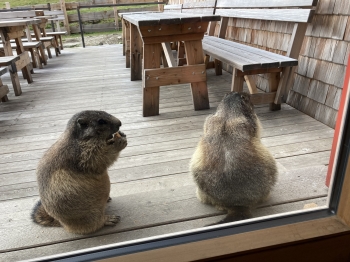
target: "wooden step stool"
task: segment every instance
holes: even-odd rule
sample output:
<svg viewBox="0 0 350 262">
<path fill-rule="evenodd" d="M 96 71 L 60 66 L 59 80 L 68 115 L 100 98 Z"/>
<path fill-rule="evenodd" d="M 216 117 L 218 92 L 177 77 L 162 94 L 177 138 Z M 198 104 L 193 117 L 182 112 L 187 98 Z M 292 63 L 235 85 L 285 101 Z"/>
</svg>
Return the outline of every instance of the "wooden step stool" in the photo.
<svg viewBox="0 0 350 262">
<path fill-rule="evenodd" d="M 9 67 L 9 69 L 11 80 L 12 82 L 15 95 L 17 96 L 21 95 L 22 92 L 18 76 L 17 72 L 17 68 L 22 68 L 21 65 L 18 65 L 17 67 L 16 61 L 20 62 L 20 56 L 18 55 L 16 56 L 8 56 L 0 57 L 0 67 Z M 27 51 L 22 54 L 27 55 Z M 24 64 L 28 64 L 26 63 L 24 62 Z"/>
</svg>

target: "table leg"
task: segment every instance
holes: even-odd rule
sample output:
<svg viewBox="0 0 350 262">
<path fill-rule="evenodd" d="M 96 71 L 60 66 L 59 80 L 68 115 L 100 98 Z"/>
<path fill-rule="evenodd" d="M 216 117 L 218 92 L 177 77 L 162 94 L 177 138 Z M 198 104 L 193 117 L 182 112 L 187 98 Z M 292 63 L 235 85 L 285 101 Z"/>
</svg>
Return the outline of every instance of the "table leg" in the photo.
<svg viewBox="0 0 350 262">
<path fill-rule="evenodd" d="M 123 20 L 123 38 L 124 40 L 123 45 L 126 61 L 126 68 L 130 68 L 130 25 L 127 21 Z"/>
<path fill-rule="evenodd" d="M 205 81 L 201 82 L 199 82 L 191 83 L 192 96 L 195 110 L 210 109 L 209 102 L 207 85 Z M 201 40 L 194 40 L 192 41 L 185 41 L 184 43 L 185 47 L 185 51 L 187 60 L 187 64 L 190 65 L 204 64 L 204 58 Z"/>
<path fill-rule="evenodd" d="M 131 23 L 130 28 L 130 50 L 131 70 L 131 81 L 136 80 L 141 80 L 142 78 L 142 40 L 137 27 Z"/>
<path fill-rule="evenodd" d="M 159 86 L 149 87 L 145 88 L 143 85 L 143 117 L 150 116 L 159 115 Z M 162 49 L 162 47 L 160 43 L 156 44 L 145 44 L 143 48 L 143 68 L 145 69 L 160 68 L 160 60 Z"/>
<path fill-rule="evenodd" d="M 30 70 L 31 72 L 31 70 L 28 65 L 26 65 L 22 68 L 22 72 L 24 77 L 27 81 L 28 83 L 32 83 L 33 81 L 32 76 Z M 22 42 L 21 38 L 15 38 L 16 43 L 17 47 L 17 54 L 19 55 L 25 52 Z"/>
</svg>

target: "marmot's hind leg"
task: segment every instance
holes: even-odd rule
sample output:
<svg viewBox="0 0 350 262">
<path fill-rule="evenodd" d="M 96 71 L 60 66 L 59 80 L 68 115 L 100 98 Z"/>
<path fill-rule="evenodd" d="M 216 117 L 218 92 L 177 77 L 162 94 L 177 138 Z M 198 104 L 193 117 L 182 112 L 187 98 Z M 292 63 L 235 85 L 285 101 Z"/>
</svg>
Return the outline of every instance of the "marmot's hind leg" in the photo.
<svg viewBox="0 0 350 262">
<path fill-rule="evenodd" d="M 31 216 L 33 221 L 38 224 L 45 226 L 55 226 L 57 227 L 62 225 L 55 219 L 48 214 L 45 209 L 40 200 L 39 200 L 34 207 Z"/>
<path fill-rule="evenodd" d="M 197 186 L 196 195 L 197 197 L 202 203 L 210 205 L 215 206 L 215 208 L 221 211 L 225 210 L 227 210 L 223 207 L 210 196 L 208 195 L 203 191 L 199 188 Z"/>
<path fill-rule="evenodd" d="M 95 212 L 97 213 L 90 212 L 88 216 L 81 217 L 77 219 L 62 219 L 61 222 L 64 228 L 68 231 L 72 233 L 81 234 L 88 234 L 92 233 L 96 231 L 104 226 L 114 226 L 120 221 L 120 217 L 115 215 L 106 215 L 100 212 Z"/>
<path fill-rule="evenodd" d="M 252 218 L 252 215 L 251 210 L 249 207 L 237 206 L 229 209 L 228 208 L 228 213 L 225 218 L 224 218 L 218 222 L 211 224 L 208 225 L 208 226 L 221 224 L 226 223 L 243 220 L 247 219 Z"/>
</svg>

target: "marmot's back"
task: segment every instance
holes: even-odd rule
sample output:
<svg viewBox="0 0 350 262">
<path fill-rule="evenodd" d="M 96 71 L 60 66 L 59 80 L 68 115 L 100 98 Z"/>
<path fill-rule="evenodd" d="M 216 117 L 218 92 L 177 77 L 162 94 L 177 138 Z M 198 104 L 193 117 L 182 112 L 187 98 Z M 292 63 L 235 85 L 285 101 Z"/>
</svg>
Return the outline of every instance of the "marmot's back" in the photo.
<svg viewBox="0 0 350 262">
<path fill-rule="evenodd" d="M 225 218 L 224 222 L 250 217 L 250 209 L 254 207 L 266 199 L 276 181 L 277 175 L 277 167 L 274 159 L 267 149 L 260 141 L 260 123 L 255 113 L 248 94 L 232 92 L 224 97 L 215 114 L 208 117 L 204 125 L 204 133 L 191 160 L 190 170 L 198 186 L 197 195 L 202 202 L 216 206 L 222 209 L 228 210 L 230 218 Z M 239 216 L 234 216 L 234 209 L 240 208 Z"/>
</svg>

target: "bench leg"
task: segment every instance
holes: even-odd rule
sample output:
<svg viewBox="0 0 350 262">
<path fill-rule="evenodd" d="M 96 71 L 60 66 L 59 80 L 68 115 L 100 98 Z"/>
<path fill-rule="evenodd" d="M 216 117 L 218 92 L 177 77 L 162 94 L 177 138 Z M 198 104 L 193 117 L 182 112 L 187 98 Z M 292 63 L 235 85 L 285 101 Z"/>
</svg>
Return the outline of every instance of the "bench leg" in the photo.
<svg viewBox="0 0 350 262">
<path fill-rule="evenodd" d="M 14 91 L 14 92 L 16 96 L 20 96 L 22 93 L 22 92 L 19 79 L 17 72 L 14 73 L 10 72 L 10 75 Z"/>
<path fill-rule="evenodd" d="M 9 100 L 7 95 L 6 95 L 2 97 L 1 100 L 3 102 L 8 102 Z"/>
<path fill-rule="evenodd" d="M 37 68 L 38 67 L 36 59 L 36 55 L 34 54 L 35 52 L 34 53 L 34 48 L 30 48 L 29 51 L 31 53 L 31 57 L 33 68 Z"/>
<path fill-rule="evenodd" d="M 194 109 L 197 110 L 209 109 L 210 107 L 209 102 L 207 85 L 206 81 L 202 81 L 204 82 L 199 82 L 191 83 L 192 96 L 194 105 Z M 193 41 L 185 41 L 184 43 L 187 62 L 188 65 L 193 65 L 204 64 L 204 60 L 203 53 L 202 44 L 201 40 L 195 40 Z"/>
<path fill-rule="evenodd" d="M 48 47 L 46 48 L 48 56 L 51 60 L 52 56 L 51 51 L 50 52 L 50 47 Z"/>
<path fill-rule="evenodd" d="M 145 117 L 150 116 L 159 115 L 159 86 L 145 88 L 143 83 L 143 116 Z M 143 68 L 145 69 L 160 68 L 160 60 L 162 48 L 160 43 L 156 44 L 145 44 L 143 50 L 144 54 L 143 55 L 144 59 L 143 60 Z"/>
<path fill-rule="evenodd" d="M 63 44 L 61 35 L 58 35 L 59 40 L 60 44 L 60 49 L 63 50 Z"/>
<path fill-rule="evenodd" d="M 231 87 L 231 91 L 237 92 L 241 92 L 243 91 L 244 77 L 242 76 L 237 75 L 238 69 L 234 68 L 233 70 L 232 79 Z"/>
<path fill-rule="evenodd" d="M 9 91 L 8 88 L 8 86 L 4 86 L 1 79 L 0 80 L 0 94 L 1 100 L 2 102 L 6 102 L 8 101 L 8 97 L 7 95 Z"/>
<path fill-rule="evenodd" d="M 61 54 L 60 50 L 59 41 L 59 35 L 55 35 L 55 40 L 54 38 L 55 42 L 55 46 L 56 44 L 55 49 L 57 54 Z"/>
<path fill-rule="evenodd" d="M 222 75 L 222 62 L 220 60 L 214 59 L 215 71 L 216 75 Z"/>
<path fill-rule="evenodd" d="M 268 74 L 269 88 L 269 92 L 275 92 L 279 89 L 278 88 L 280 81 L 280 74 L 279 72 L 277 73 L 270 73 Z M 275 102 L 269 104 L 270 110 L 273 111 L 280 110 L 281 108 L 281 104 L 280 102 L 276 104 Z M 276 94 L 277 96 L 277 93 Z"/>
<path fill-rule="evenodd" d="M 38 48 L 35 48 L 34 51 L 34 53 L 36 61 L 37 64 L 40 69 L 43 69 L 42 63 L 39 53 Z"/>
</svg>

